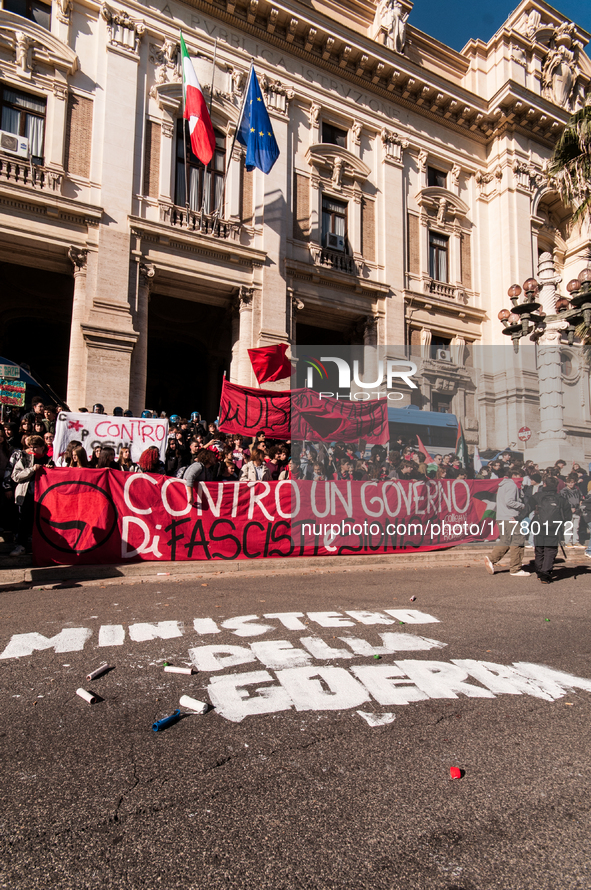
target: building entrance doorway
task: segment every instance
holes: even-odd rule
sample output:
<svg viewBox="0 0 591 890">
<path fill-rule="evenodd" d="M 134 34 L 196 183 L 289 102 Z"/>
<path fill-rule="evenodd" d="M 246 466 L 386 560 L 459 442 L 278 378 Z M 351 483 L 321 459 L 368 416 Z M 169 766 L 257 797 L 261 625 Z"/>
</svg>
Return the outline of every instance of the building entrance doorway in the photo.
<svg viewBox="0 0 591 890">
<path fill-rule="evenodd" d="M 74 284 L 73 276 L 2 262 L 0 266 L 0 280 L 2 284 L 2 298 L 0 302 L 0 355 L 21 365 L 28 365 L 33 376 L 43 384 L 48 384 L 60 399 L 65 401 L 67 388 L 68 361 Z M 75 410 L 80 406 L 70 406 Z"/>
<path fill-rule="evenodd" d="M 146 408 L 159 412 L 174 413 L 187 418 L 196 410 L 208 421 L 214 421 L 218 415 L 222 383 L 224 371 L 229 372 L 231 353 L 231 319 L 229 311 L 223 308 L 157 294 L 150 297 L 148 328 L 148 364 L 146 398 Z"/>
</svg>

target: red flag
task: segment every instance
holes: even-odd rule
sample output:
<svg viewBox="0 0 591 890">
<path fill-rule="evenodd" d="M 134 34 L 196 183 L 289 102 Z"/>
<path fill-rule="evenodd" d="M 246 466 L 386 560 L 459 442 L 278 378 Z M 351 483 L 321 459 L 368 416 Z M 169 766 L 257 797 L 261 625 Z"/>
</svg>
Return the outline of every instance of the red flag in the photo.
<svg viewBox="0 0 591 890">
<path fill-rule="evenodd" d="M 291 376 L 292 372 L 292 364 L 286 356 L 288 347 L 286 343 L 282 343 L 277 345 L 273 346 L 248 349 L 250 360 L 259 385 L 269 381 L 276 381 Z"/>
<path fill-rule="evenodd" d="M 429 459 L 431 456 L 427 449 L 422 442 L 418 434 L 416 435 L 418 446 L 418 448 L 419 452 L 423 452 Z"/>
<path fill-rule="evenodd" d="M 190 58 L 181 32 L 180 36 L 184 97 L 184 118 L 189 121 L 190 140 L 193 153 L 206 167 L 209 163 L 215 150 L 216 140 L 208 109 L 193 65 Z"/>
</svg>

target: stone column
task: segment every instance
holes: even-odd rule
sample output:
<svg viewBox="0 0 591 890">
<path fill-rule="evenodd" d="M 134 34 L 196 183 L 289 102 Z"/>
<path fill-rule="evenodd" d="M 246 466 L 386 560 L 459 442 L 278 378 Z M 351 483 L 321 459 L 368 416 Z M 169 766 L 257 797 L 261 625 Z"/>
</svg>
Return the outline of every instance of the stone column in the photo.
<svg viewBox="0 0 591 890">
<path fill-rule="evenodd" d="M 150 263 L 139 263 L 138 272 L 137 295 L 135 318 L 134 326 L 139 336 L 133 349 L 131 360 L 130 407 L 136 417 L 140 416 L 141 411 L 145 408 L 148 352 L 148 307 L 150 296 L 150 292 L 156 273 L 156 267 Z"/>
<path fill-rule="evenodd" d="M 243 286 L 239 288 L 236 300 L 236 306 L 238 313 L 238 344 L 237 357 L 238 369 L 236 382 L 242 385 L 248 386 L 252 385 L 252 369 L 247 349 L 254 347 L 253 336 L 253 305 L 254 289 Z"/>
<path fill-rule="evenodd" d="M 82 327 L 86 313 L 86 285 L 88 250 L 71 246 L 68 252 L 68 256 L 74 267 L 74 289 L 69 350 L 68 369 L 67 404 L 73 412 L 84 406 L 85 392 L 86 388 L 85 383 L 86 350 Z"/>
<path fill-rule="evenodd" d="M 567 326 L 566 322 L 557 321 L 548 323 L 538 342 L 537 357 L 539 384 L 539 405 L 540 411 L 539 444 L 527 455 L 537 462 L 551 464 L 560 458 L 567 460 L 576 456 L 568 446 L 564 429 L 564 409 L 560 348 L 562 330 Z M 538 268 L 538 279 L 540 286 L 538 299 L 547 315 L 554 315 L 556 299 L 558 298 L 557 287 L 561 280 L 555 271 L 553 255 L 547 252 L 541 255 Z"/>
<path fill-rule="evenodd" d="M 287 331 L 289 321 L 286 311 L 286 299 L 287 283 L 285 279 L 285 264 L 287 249 L 288 210 L 285 197 L 290 192 L 289 180 L 293 173 L 292 146 L 288 138 L 289 120 L 285 114 L 274 113 L 270 110 L 274 132 L 281 153 L 269 173 L 263 176 L 264 204 L 264 224 L 263 247 L 267 255 L 267 261 L 262 270 L 263 287 L 257 305 L 257 330 L 253 333 L 257 342 L 251 345 L 286 342 L 288 338 Z M 250 367 L 248 373 L 250 379 Z"/>
<path fill-rule="evenodd" d="M 363 334 L 363 346 L 377 347 L 378 323 L 378 318 L 372 315 L 368 315 L 363 318 L 361 322 L 361 327 Z"/>
<path fill-rule="evenodd" d="M 381 132 L 381 146 L 382 161 L 378 175 L 382 194 L 378 196 L 377 204 L 376 235 L 376 260 L 384 269 L 381 280 L 392 288 L 395 299 L 384 300 L 385 317 L 383 336 L 385 345 L 397 345 L 405 343 L 405 309 L 402 297 L 405 286 L 405 264 L 407 217 L 406 206 L 406 193 L 404 185 L 404 151 L 408 146 L 408 142 L 391 130 L 384 128 Z"/>
</svg>

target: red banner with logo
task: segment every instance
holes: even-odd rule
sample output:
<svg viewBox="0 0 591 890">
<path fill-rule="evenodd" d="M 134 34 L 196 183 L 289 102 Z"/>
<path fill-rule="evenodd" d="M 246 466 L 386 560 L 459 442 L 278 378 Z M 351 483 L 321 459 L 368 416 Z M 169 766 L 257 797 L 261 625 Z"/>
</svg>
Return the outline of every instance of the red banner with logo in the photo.
<svg viewBox="0 0 591 890">
<path fill-rule="evenodd" d="M 328 397 L 322 398 L 313 390 L 303 389 L 276 391 L 244 387 L 224 380 L 220 405 L 219 428 L 223 433 L 253 436 L 259 431 L 264 431 L 267 436 L 282 440 L 335 441 L 355 443 L 362 439 L 373 444 L 387 445 L 389 440 L 387 405 L 384 400 L 358 401 L 340 400 Z"/>
<path fill-rule="evenodd" d="M 276 391 L 245 387 L 231 383 L 224 378 L 220 403 L 218 429 L 227 434 L 238 434 L 254 438 L 257 432 L 262 431 L 270 437 L 287 441 L 291 439 L 291 391 Z"/>
<path fill-rule="evenodd" d="M 301 389 L 292 391 L 291 413 L 291 440 L 355 443 L 362 439 L 373 444 L 388 445 L 389 437 L 387 406 L 386 402 L 377 400 L 361 401 L 339 400 L 328 397 L 320 398 L 316 392 L 310 389 Z"/>
<path fill-rule="evenodd" d="M 40 473 L 35 484 L 34 554 L 38 564 L 113 564 L 145 560 L 229 560 L 272 557 L 369 554 L 436 549 L 473 541 L 496 538 L 494 514 L 498 480 L 382 481 L 353 482 L 349 481 L 312 482 L 295 480 L 245 483 L 200 483 L 193 492 L 181 480 L 157 475 L 104 470 L 49 469 Z"/>
</svg>

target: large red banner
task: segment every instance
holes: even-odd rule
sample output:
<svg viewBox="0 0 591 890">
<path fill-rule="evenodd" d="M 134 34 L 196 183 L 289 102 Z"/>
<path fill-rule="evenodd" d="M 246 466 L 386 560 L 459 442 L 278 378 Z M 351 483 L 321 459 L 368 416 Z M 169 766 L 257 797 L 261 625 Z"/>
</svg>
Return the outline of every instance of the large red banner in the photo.
<svg viewBox="0 0 591 890">
<path fill-rule="evenodd" d="M 151 474 L 128 474 L 114 470 L 51 469 L 40 473 L 35 484 L 36 509 L 33 545 L 38 564 L 113 564 L 144 560 L 221 560 L 319 555 L 345 555 L 427 550 L 496 537 L 494 512 L 498 481 L 447 480 L 364 482 L 341 481 L 313 482 L 295 480 L 243 483 L 200 483 L 195 490 L 188 489 L 182 480 Z"/>
<path fill-rule="evenodd" d="M 387 405 L 385 401 L 351 401 L 319 396 L 313 389 L 302 389 L 276 391 L 244 387 L 224 380 L 220 404 L 219 429 L 226 433 L 253 436 L 260 431 L 273 438 L 289 440 L 332 441 L 355 443 L 362 439 L 373 444 L 387 445 L 389 440 Z"/>
</svg>

